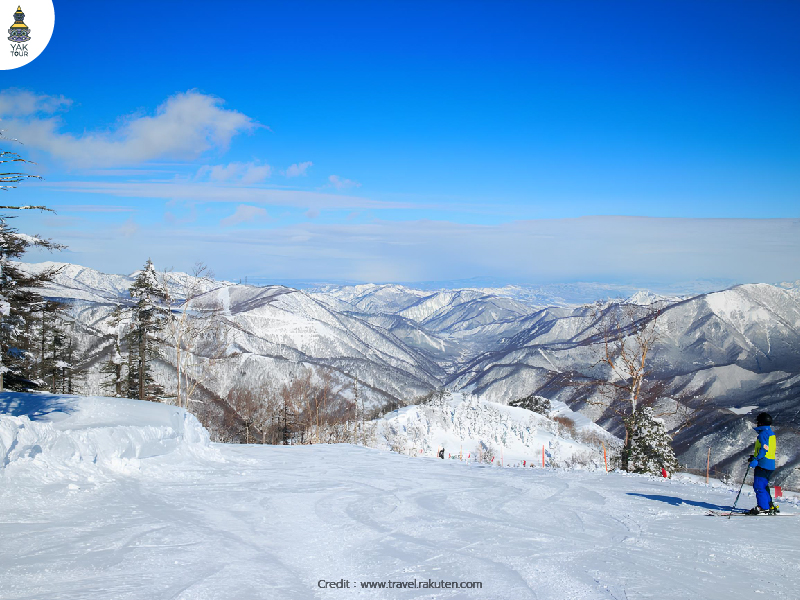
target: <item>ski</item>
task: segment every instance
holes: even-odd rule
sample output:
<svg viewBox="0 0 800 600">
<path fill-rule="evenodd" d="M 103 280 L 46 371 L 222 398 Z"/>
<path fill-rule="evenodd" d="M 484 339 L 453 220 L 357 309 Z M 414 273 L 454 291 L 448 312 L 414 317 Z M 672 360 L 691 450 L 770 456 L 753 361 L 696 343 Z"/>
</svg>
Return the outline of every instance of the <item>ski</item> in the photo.
<svg viewBox="0 0 800 600">
<path fill-rule="evenodd" d="M 772 514 L 768 513 L 760 513 L 756 515 L 752 515 L 746 511 L 734 511 L 732 514 L 729 510 L 725 512 L 721 511 L 710 510 L 707 512 L 707 516 L 721 516 L 725 517 L 732 516 L 751 516 L 762 517 L 785 516 L 799 516 L 800 513 L 785 513 L 781 512 Z"/>
</svg>

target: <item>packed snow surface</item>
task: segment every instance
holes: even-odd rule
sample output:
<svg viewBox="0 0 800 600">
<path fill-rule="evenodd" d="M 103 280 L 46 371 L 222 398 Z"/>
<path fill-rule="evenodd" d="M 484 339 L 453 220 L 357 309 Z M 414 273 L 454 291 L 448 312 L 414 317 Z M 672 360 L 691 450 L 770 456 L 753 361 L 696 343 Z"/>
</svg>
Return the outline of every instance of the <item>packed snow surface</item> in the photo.
<svg viewBox="0 0 800 600">
<path fill-rule="evenodd" d="M 0 394 L 0 405 L 17 416 L 0 416 L 6 461 L 0 472 L 1 547 L 0 551 L 0 595 L 5 599 L 226 600 L 334 598 L 450 598 L 608 600 L 647 598 L 669 599 L 800 598 L 800 517 L 724 518 L 704 516 L 707 510 L 729 507 L 737 490 L 719 483 L 708 486 L 690 477 L 668 480 L 599 471 L 491 467 L 428 457 L 420 458 L 354 446 L 210 446 L 190 416 L 173 407 L 122 400 Z M 481 582 L 481 589 L 364 589 L 363 584 L 387 582 Z M 109 468 L 109 458 L 113 457 L 134 462 L 124 469 Z M 321 581 L 347 582 L 350 589 L 322 589 Z M 746 488 L 739 505 L 752 506 L 754 497 Z M 782 504 L 784 512 L 800 512 L 794 499 Z"/>
</svg>

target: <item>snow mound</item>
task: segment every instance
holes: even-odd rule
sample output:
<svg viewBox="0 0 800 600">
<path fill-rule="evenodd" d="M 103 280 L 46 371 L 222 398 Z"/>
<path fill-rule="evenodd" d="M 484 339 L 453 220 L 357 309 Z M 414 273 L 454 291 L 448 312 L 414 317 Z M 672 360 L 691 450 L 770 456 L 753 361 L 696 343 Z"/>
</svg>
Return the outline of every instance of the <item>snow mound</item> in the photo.
<svg viewBox="0 0 800 600">
<path fill-rule="evenodd" d="M 663 296 L 654 293 L 648 290 L 640 290 L 628 298 L 625 302 L 629 304 L 634 304 L 642 306 L 647 306 L 663 302 L 673 302 L 677 299 Z"/>
<path fill-rule="evenodd" d="M 78 475 L 100 476 L 104 473 L 135 474 L 154 463 L 177 462 L 200 458 L 208 460 L 218 459 L 218 451 L 211 446 L 208 434 L 194 416 L 177 407 L 142 401 L 114 398 L 38 394 L 2 393 L 0 399 L 0 428 L 0 467 L 4 474 L 32 473 L 49 480 L 66 478 L 73 479 Z"/>
<path fill-rule="evenodd" d="M 438 448 L 445 447 L 445 457 L 473 461 L 477 460 L 500 466 L 541 466 L 543 449 L 547 466 L 604 469 L 602 443 L 610 450 L 619 446 L 619 440 L 583 416 L 573 412 L 562 403 L 556 403 L 548 417 L 522 408 L 508 406 L 482 400 L 470 395 L 454 393 L 426 404 L 406 407 L 388 414 L 376 423 L 376 443 L 379 448 L 387 449 L 413 456 L 434 456 Z M 572 422 L 571 426 L 556 422 L 555 417 L 565 418 Z"/>
</svg>

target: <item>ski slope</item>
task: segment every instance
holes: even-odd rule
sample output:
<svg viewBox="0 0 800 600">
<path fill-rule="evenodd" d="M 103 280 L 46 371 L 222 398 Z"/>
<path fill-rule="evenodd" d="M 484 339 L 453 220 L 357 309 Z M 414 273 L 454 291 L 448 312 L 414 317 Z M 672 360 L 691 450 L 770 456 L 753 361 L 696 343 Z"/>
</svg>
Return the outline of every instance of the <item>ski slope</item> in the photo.
<svg viewBox="0 0 800 600">
<path fill-rule="evenodd" d="M 491 467 L 431 458 L 419 458 L 348 445 L 287 447 L 211 445 L 193 417 L 174 407 L 113 399 L 0 394 L 0 408 L 14 416 L 0 416 L 0 535 L 0 596 L 5 600 L 173 599 L 179 600 L 467 598 L 561 600 L 800 598 L 800 518 L 727 519 L 704 516 L 707 510 L 729 506 L 736 491 L 721 484 L 707 486 L 691 479 L 667 480 L 598 471 Z M 482 582 L 482 589 L 361 589 L 366 582 L 410 581 Z M 350 582 L 350 589 L 321 589 L 320 580 Z M 781 504 L 785 511 L 799 512 L 794 499 Z M 753 495 L 745 492 L 739 504 L 752 507 Z"/>
</svg>

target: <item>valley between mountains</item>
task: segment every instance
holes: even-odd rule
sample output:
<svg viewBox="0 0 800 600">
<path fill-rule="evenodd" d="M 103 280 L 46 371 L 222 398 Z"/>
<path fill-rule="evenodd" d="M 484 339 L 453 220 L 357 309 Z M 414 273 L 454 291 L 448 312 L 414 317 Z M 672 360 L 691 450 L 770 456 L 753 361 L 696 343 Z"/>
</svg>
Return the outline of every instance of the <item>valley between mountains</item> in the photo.
<svg viewBox="0 0 800 600">
<path fill-rule="evenodd" d="M 577 303 L 568 295 L 521 287 L 424 290 L 397 285 L 322 286 L 301 291 L 283 286 L 253 286 L 221 281 L 206 282 L 203 297 L 224 307 L 223 317 L 232 327 L 225 359 L 216 362 L 201 391 L 223 398 L 236 386 L 285 385 L 307 370 L 330 373 L 341 391 L 357 387 L 368 406 L 405 405 L 429 393 L 445 389 L 501 404 L 533 394 L 562 402 L 618 436 L 622 430 L 616 415 L 593 403 L 591 393 L 570 383 L 570 375 L 596 360 L 597 326 L 604 308 L 620 302 L 661 307 L 658 318 L 659 342 L 649 361 L 652 379 L 659 382 L 663 404 L 692 406 L 694 413 L 689 425 L 666 421 L 675 432 L 674 445 L 681 465 L 704 469 L 709 449 L 713 467 L 739 477 L 752 433 L 750 422 L 758 411 L 770 411 L 781 430 L 776 483 L 791 486 L 800 484 L 800 289 L 788 285 L 748 284 L 714 292 L 682 296 L 661 296 L 645 291 L 599 304 Z M 82 394 L 107 394 L 102 369 L 113 351 L 114 329 L 110 320 L 115 307 L 131 302 L 127 290 L 135 276 L 111 275 L 73 264 L 41 263 L 24 265 L 33 271 L 59 265 L 59 273 L 43 295 L 69 303 L 84 375 Z M 165 356 L 154 372 L 166 390 L 174 385 L 174 368 Z M 583 284 L 580 299 L 605 298 L 615 291 Z M 176 286 L 188 275 L 170 274 Z"/>
</svg>

